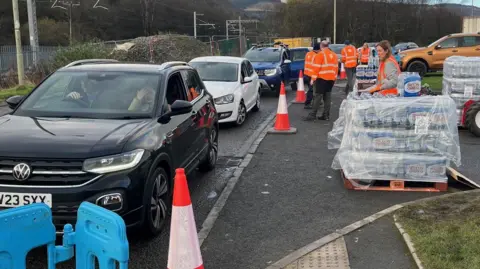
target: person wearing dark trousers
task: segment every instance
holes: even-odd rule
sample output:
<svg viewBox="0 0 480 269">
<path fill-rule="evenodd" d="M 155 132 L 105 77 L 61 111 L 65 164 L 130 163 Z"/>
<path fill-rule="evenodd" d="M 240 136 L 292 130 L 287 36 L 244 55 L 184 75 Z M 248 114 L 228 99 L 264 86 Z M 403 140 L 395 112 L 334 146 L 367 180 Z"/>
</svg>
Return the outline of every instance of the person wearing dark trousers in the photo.
<svg viewBox="0 0 480 269">
<path fill-rule="evenodd" d="M 338 59 L 336 53 L 332 51 L 328 48 L 329 43 L 324 40 L 321 44 L 321 51 L 316 55 L 314 60 L 315 66 L 312 78 L 315 84 L 314 89 L 314 97 L 312 109 L 308 116 L 303 119 L 306 121 L 312 121 L 317 119 L 317 113 L 323 101 L 324 104 L 324 109 L 321 117 L 318 117 L 319 120 L 329 120 L 331 101 L 331 93 L 338 74 Z"/>
<path fill-rule="evenodd" d="M 342 63 L 344 64 L 347 77 L 347 83 L 345 88 L 345 92 L 347 95 L 353 90 L 354 78 L 355 75 L 358 58 L 357 49 L 352 45 L 351 45 L 349 40 L 345 40 L 345 46 L 341 51 L 342 58 L 341 59 Z"/>
<path fill-rule="evenodd" d="M 309 88 L 306 94 L 305 109 L 311 109 L 312 107 L 312 102 L 314 95 L 314 88 L 312 84 L 310 82 L 312 75 L 312 74 L 314 67 L 313 62 L 316 54 L 320 51 L 320 47 L 319 43 L 315 43 L 312 51 L 308 52 L 305 58 L 305 62 L 304 67 L 305 72 L 304 72 L 307 78 Z"/>
</svg>

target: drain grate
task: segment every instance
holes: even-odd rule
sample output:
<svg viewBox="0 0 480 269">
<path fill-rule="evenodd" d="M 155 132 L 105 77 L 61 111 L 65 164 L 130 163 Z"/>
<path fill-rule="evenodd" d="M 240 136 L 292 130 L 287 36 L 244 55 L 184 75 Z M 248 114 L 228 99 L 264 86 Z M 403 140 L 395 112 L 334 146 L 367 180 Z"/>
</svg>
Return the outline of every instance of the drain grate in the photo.
<svg viewBox="0 0 480 269">
<path fill-rule="evenodd" d="M 345 242 L 342 237 L 318 249 L 313 251 L 291 264 L 283 269 L 350 269 L 347 250 Z"/>
</svg>

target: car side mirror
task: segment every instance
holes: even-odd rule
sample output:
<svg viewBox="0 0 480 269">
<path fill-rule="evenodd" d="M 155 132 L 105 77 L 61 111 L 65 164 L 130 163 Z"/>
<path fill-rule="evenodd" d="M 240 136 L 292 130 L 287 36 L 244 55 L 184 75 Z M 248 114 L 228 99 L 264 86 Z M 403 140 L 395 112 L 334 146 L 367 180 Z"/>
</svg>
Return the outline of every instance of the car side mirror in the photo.
<svg viewBox="0 0 480 269">
<path fill-rule="evenodd" d="M 285 65 L 286 64 L 288 64 L 292 63 L 292 61 L 288 59 L 284 60 Z"/>
<path fill-rule="evenodd" d="M 172 117 L 178 115 L 186 114 L 191 112 L 193 110 L 193 106 L 190 102 L 182 100 L 176 100 L 171 106 L 169 112 L 161 116 L 158 120 L 158 122 L 163 124 L 168 123 L 171 118 Z"/>
<path fill-rule="evenodd" d="M 437 45 L 436 44 L 435 49 L 441 49 L 443 47 L 441 45 Z"/>
<path fill-rule="evenodd" d="M 251 83 L 253 81 L 252 77 L 247 77 L 243 78 L 242 84 Z"/>
<path fill-rule="evenodd" d="M 7 99 L 6 102 L 10 109 L 15 109 L 24 98 L 24 96 L 22 96 L 16 95 L 18 96 L 13 96 Z"/>
</svg>

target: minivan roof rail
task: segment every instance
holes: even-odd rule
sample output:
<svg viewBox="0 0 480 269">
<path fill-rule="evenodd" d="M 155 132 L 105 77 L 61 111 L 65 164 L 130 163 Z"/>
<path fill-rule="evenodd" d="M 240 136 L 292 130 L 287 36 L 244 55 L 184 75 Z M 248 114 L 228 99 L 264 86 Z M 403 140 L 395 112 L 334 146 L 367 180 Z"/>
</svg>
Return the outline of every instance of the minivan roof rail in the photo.
<svg viewBox="0 0 480 269">
<path fill-rule="evenodd" d="M 85 60 L 81 60 L 75 61 L 70 63 L 63 67 L 65 68 L 74 66 L 78 66 L 86 64 L 99 64 L 114 63 L 118 63 L 118 61 L 113 59 L 83 59 Z"/>
</svg>

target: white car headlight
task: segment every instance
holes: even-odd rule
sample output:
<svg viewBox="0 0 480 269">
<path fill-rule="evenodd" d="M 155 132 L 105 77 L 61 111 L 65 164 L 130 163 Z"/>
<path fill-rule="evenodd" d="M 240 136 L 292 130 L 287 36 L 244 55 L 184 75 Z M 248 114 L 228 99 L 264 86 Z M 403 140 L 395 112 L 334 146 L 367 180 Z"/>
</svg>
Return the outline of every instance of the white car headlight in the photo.
<svg viewBox="0 0 480 269">
<path fill-rule="evenodd" d="M 222 96 L 214 99 L 216 105 L 217 103 L 217 105 L 233 103 L 234 101 L 234 95 L 232 94 L 227 94 L 229 95 Z"/>
<path fill-rule="evenodd" d="M 103 157 L 88 159 L 84 161 L 83 168 L 84 171 L 93 173 L 102 174 L 108 173 L 115 172 L 128 169 L 135 167 L 141 160 L 145 150 L 141 149 L 136 150 L 120 154 Z"/>
<path fill-rule="evenodd" d="M 271 76 L 276 74 L 277 70 L 275 69 L 266 69 L 265 71 L 264 69 L 264 74 L 267 76 Z"/>
</svg>

